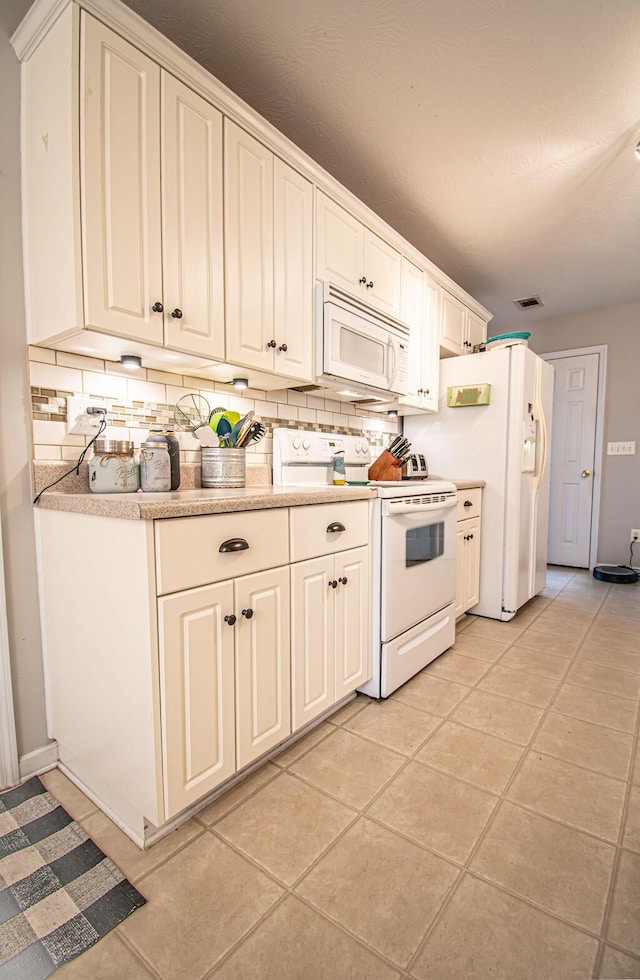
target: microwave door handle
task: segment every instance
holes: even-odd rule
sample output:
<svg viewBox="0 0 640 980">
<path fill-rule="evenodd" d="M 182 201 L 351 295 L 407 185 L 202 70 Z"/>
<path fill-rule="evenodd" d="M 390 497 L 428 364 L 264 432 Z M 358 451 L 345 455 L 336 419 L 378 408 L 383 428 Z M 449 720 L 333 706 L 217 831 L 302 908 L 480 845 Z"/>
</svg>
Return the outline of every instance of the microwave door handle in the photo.
<svg viewBox="0 0 640 980">
<path fill-rule="evenodd" d="M 396 374 L 397 368 L 397 356 L 395 343 L 393 337 L 389 334 L 389 340 L 388 345 L 393 358 L 392 368 L 390 372 L 389 382 L 391 386 L 395 381 Z"/>
</svg>

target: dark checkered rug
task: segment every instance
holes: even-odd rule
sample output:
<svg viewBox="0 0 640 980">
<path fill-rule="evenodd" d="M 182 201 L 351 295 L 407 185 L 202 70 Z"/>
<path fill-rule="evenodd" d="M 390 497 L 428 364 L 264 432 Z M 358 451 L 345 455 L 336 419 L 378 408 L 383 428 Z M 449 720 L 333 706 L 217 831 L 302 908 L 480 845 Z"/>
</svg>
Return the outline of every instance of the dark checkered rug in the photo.
<svg viewBox="0 0 640 980">
<path fill-rule="evenodd" d="M 83 953 L 146 901 L 45 788 L 37 776 L 18 787 L 0 794 L 0 980 L 39 980 L 49 976 L 57 967 Z"/>
</svg>

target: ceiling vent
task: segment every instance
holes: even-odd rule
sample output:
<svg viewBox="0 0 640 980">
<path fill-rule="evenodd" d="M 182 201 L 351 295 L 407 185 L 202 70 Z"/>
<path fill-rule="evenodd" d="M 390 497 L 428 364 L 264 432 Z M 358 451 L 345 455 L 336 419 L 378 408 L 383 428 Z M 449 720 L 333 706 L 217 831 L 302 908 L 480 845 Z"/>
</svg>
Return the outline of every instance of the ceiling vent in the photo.
<svg viewBox="0 0 640 980">
<path fill-rule="evenodd" d="M 529 297 L 513 300 L 516 306 L 524 310 L 544 306 L 544 305 L 539 296 L 531 296 Z"/>
</svg>

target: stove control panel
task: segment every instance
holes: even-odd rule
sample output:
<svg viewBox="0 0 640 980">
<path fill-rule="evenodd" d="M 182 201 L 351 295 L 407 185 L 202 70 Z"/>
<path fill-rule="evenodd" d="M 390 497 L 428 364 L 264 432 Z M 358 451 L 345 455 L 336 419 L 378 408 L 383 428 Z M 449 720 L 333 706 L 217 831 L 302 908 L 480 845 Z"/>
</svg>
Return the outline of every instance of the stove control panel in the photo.
<svg viewBox="0 0 640 980">
<path fill-rule="evenodd" d="M 313 484 L 330 482 L 332 459 L 338 453 L 343 453 L 348 480 L 365 481 L 371 461 L 371 455 L 368 443 L 364 437 L 348 435 L 338 433 L 298 430 L 287 428 L 276 428 L 273 432 L 273 480 L 275 485 L 290 484 L 301 485 L 305 483 Z"/>
</svg>

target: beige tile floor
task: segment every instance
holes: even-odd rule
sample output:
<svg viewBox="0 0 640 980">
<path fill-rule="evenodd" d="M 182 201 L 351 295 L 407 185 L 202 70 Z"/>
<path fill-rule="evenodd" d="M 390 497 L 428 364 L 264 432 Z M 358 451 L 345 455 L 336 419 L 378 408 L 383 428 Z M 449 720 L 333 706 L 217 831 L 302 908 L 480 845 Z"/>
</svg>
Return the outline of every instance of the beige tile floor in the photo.
<svg viewBox="0 0 640 980">
<path fill-rule="evenodd" d="M 44 777 L 45 783 L 145 895 L 149 903 L 58 976 L 72 978 L 277 978 L 281 980 L 408 978 L 435 980 L 498 978 L 544 980 L 640 977 L 640 765 L 637 752 L 640 687 L 640 588 L 597 583 L 585 572 L 550 568 L 547 589 L 508 624 L 466 617 L 454 647 L 383 703 L 362 696 L 146 853 L 139 852 L 59 771 Z"/>
</svg>

